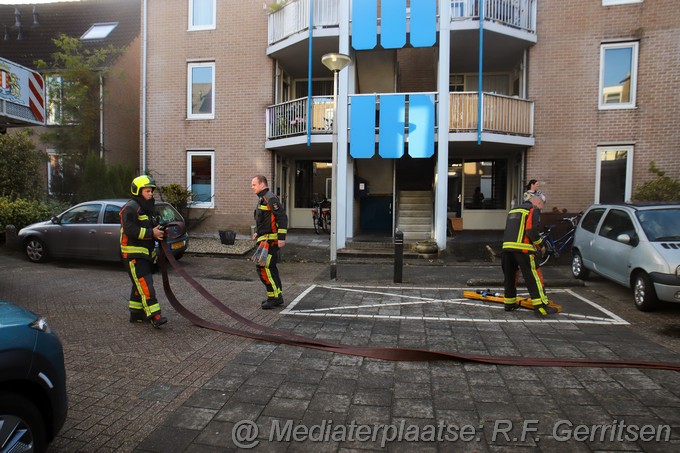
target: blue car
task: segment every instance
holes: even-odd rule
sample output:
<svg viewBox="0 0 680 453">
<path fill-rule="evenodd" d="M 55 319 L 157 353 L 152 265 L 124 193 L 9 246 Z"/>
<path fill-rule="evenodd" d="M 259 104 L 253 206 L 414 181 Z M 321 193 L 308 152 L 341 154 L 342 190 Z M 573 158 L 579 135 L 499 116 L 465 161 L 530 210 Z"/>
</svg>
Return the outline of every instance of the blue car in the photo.
<svg viewBox="0 0 680 453">
<path fill-rule="evenodd" d="M 63 350 L 60 340 L 50 329 L 45 318 L 5 300 L 0 299 L 0 452 L 30 451 L 43 452 L 61 429 L 65 421 L 67 413 L 66 377 Z"/>
</svg>

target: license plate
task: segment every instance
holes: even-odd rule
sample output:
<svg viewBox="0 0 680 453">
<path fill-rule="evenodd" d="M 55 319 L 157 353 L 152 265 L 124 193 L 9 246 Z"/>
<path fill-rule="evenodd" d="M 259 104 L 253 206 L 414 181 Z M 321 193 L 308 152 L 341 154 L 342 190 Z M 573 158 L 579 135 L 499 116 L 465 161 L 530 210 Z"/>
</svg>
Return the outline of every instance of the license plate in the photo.
<svg viewBox="0 0 680 453">
<path fill-rule="evenodd" d="M 171 249 L 178 249 L 183 247 L 185 243 L 184 241 L 180 241 L 182 242 L 178 242 L 171 244 Z"/>
</svg>

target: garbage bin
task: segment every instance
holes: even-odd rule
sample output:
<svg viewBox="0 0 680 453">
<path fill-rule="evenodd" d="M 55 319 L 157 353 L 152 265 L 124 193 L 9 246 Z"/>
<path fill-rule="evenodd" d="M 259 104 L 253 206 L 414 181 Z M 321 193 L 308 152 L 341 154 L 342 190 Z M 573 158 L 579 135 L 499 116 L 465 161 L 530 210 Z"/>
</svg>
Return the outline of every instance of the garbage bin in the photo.
<svg viewBox="0 0 680 453">
<path fill-rule="evenodd" d="M 221 243 L 225 245 L 233 245 L 235 242 L 236 232 L 231 230 L 219 230 L 219 234 Z"/>
</svg>

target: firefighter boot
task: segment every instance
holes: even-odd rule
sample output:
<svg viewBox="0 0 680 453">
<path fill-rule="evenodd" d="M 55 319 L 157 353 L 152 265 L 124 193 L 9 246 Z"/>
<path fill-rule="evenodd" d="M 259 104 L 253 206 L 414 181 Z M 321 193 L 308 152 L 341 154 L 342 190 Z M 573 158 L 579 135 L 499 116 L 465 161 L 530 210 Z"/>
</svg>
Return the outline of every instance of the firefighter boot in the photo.
<svg viewBox="0 0 680 453">
<path fill-rule="evenodd" d="M 559 310 L 556 308 L 543 303 L 534 306 L 534 314 L 537 318 L 542 319 L 546 319 L 549 315 L 556 314 Z"/>
<path fill-rule="evenodd" d="M 167 323 L 167 318 L 160 315 L 161 314 L 156 314 L 151 317 L 150 320 L 151 325 L 155 328 L 160 328 L 160 326 L 166 323 Z"/>
<path fill-rule="evenodd" d="M 519 308 L 521 306 L 517 303 L 509 303 L 511 304 L 506 303 L 504 306 L 504 310 L 507 312 L 513 311 Z"/>
<path fill-rule="evenodd" d="M 140 310 L 130 310 L 130 320 L 129 318 L 130 323 L 150 323 L 149 319 L 145 315 L 144 311 Z"/>
<path fill-rule="evenodd" d="M 282 296 L 277 297 L 279 298 L 270 298 L 265 301 L 262 302 L 261 307 L 263 309 L 270 309 L 283 304 L 283 300 Z"/>
</svg>

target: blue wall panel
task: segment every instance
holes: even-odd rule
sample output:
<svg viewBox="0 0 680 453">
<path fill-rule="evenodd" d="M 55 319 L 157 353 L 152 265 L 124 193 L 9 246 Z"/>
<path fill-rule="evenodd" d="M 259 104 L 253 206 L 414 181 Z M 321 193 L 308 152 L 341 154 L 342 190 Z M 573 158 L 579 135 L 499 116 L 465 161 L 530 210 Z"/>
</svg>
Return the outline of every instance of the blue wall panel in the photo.
<svg viewBox="0 0 680 453">
<path fill-rule="evenodd" d="M 352 0 L 352 31 L 352 47 L 357 50 L 367 50 L 375 48 L 377 44 L 377 0 Z"/>
<path fill-rule="evenodd" d="M 374 156 L 375 152 L 376 100 L 376 96 L 354 96 L 351 101 L 350 120 L 350 155 L 355 158 L 370 158 Z"/>
<path fill-rule="evenodd" d="M 403 156 L 404 152 L 405 118 L 405 95 L 389 95 L 380 97 L 380 112 L 379 117 L 380 121 L 379 138 L 379 156 L 386 158 L 399 158 Z"/>
<path fill-rule="evenodd" d="M 435 106 L 434 95 L 430 94 L 424 94 L 420 95 L 409 95 L 409 156 L 416 158 L 426 158 L 431 157 L 434 153 Z"/>
<path fill-rule="evenodd" d="M 406 43 L 406 0 L 382 0 L 381 5 L 381 44 L 384 49 L 396 49 L 403 48 Z"/>
<path fill-rule="evenodd" d="M 435 45 L 436 41 L 436 30 L 437 26 L 436 7 L 436 0 L 418 0 L 411 2 L 410 33 L 410 44 L 414 47 L 430 47 Z"/>
</svg>

